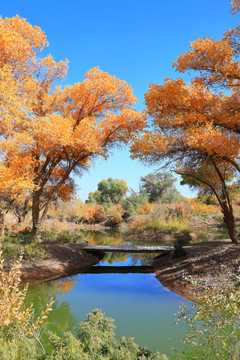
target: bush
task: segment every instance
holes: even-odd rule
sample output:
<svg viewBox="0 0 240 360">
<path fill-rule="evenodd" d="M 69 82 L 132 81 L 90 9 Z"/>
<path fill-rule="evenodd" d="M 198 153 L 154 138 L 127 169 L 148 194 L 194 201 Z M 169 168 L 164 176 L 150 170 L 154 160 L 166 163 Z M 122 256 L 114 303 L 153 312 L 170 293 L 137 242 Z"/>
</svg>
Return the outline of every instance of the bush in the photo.
<svg viewBox="0 0 240 360">
<path fill-rule="evenodd" d="M 2 254 L 4 258 L 17 258 L 18 256 L 20 251 L 22 250 L 23 256 L 29 258 L 30 256 L 30 258 L 35 256 L 43 258 L 45 254 L 44 250 L 40 245 L 36 244 L 26 244 L 24 245 L 16 243 L 4 243 L 2 246 Z"/>
<path fill-rule="evenodd" d="M 167 218 L 163 216 L 161 216 L 157 218 L 154 218 L 148 222 L 147 223 L 144 227 L 145 230 L 160 231 L 168 233 L 172 233 L 176 232 L 183 233 L 189 233 L 190 229 L 187 221 L 181 218 L 171 217 Z"/>
<path fill-rule="evenodd" d="M 156 217 L 154 217 L 150 220 L 147 218 L 141 218 L 133 219 L 129 224 L 129 228 L 132 230 L 139 231 L 162 232 L 170 234 L 175 232 L 182 233 L 189 233 L 190 231 L 187 220 L 181 218 L 173 217 L 167 217 L 163 215 L 160 216 Z"/>
<path fill-rule="evenodd" d="M 13 266 L 9 273 L 7 275 L 3 270 L 3 262 L 2 255 L 0 252 L 0 358 L 4 360 L 28 360 L 37 359 L 41 349 L 42 351 L 42 346 L 40 338 L 40 329 L 46 318 L 48 313 L 52 308 L 53 300 L 47 305 L 47 309 L 41 313 L 39 317 L 35 318 L 32 305 L 26 308 L 24 305 L 24 301 L 27 293 L 27 286 L 20 288 L 20 273 L 21 256 L 19 259 Z"/>
<path fill-rule="evenodd" d="M 152 214 L 158 207 L 158 204 L 154 203 L 146 203 L 141 205 L 136 209 L 136 213 L 142 215 L 148 214 Z"/>
<path fill-rule="evenodd" d="M 98 309 L 94 309 L 88 316 L 87 320 L 80 323 L 77 333 L 77 337 L 74 337 L 73 334 L 68 332 L 63 335 L 63 337 L 59 337 L 53 334 L 50 337 L 50 342 L 53 347 L 53 351 L 50 356 L 46 356 L 45 360 L 63 360 L 67 359 L 72 360 L 78 359 L 97 360 L 110 360 L 114 359 L 119 360 L 167 360 L 166 356 L 160 353 L 152 354 L 147 348 L 138 346 L 132 338 L 127 338 L 123 337 L 119 340 L 116 340 L 114 330 L 113 319 L 104 316 L 105 314 Z"/>
<path fill-rule="evenodd" d="M 228 274 L 227 278 L 232 277 L 234 280 L 228 283 L 222 282 L 221 288 L 216 288 L 195 282 L 194 284 L 197 290 L 201 287 L 202 291 L 200 295 L 195 295 L 198 303 L 192 305 L 192 309 L 188 309 L 183 304 L 177 321 L 183 319 L 188 326 L 188 335 L 184 337 L 184 342 L 190 345 L 191 349 L 185 354 L 179 354 L 179 359 L 203 359 L 212 360 L 221 359 L 235 360 L 239 359 L 240 349 L 240 318 L 239 314 L 240 308 L 240 290 L 239 285 L 240 275 L 233 277 L 233 274 Z"/>
<path fill-rule="evenodd" d="M 108 215 L 112 216 L 111 222 L 112 220 L 112 222 L 117 224 L 121 222 L 122 222 L 123 218 L 122 217 L 124 213 L 124 211 L 123 207 L 119 204 L 115 205 L 111 205 L 107 210 Z"/>
<path fill-rule="evenodd" d="M 43 230 L 41 233 L 41 237 L 43 241 L 48 242 L 57 242 L 68 243 L 87 242 L 87 235 L 82 231 L 74 232 L 67 230 L 63 230 L 58 232 L 56 231 L 49 231 Z"/>
<path fill-rule="evenodd" d="M 213 205 L 209 205 L 199 202 L 197 202 L 193 200 L 191 200 L 190 203 L 192 215 L 213 214 L 220 214 L 221 212 L 219 206 Z"/>
</svg>

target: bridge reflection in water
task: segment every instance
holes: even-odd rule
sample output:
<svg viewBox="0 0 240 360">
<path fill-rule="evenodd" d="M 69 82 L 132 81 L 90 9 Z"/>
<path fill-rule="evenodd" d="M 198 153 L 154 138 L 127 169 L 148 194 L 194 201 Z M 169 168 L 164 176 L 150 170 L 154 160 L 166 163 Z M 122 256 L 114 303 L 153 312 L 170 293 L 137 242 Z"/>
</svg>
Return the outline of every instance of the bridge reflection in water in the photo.
<svg viewBox="0 0 240 360">
<path fill-rule="evenodd" d="M 81 273 L 86 274 L 108 274 L 113 273 L 120 274 L 137 273 L 141 273 L 145 274 L 150 273 L 154 273 L 154 267 L 152 266 L 94 266 Z"/>
</svg>

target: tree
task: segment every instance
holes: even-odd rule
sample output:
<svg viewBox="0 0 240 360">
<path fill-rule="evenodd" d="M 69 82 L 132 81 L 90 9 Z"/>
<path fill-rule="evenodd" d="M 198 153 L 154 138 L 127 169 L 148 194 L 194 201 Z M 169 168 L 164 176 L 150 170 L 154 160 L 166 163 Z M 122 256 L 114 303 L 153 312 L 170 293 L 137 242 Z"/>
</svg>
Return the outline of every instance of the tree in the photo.
<svg viewBox="0 0 240 360">
<path fill-rule="evenodd" d="M 182 198 L 180 194 L 174 184 L 177 179 L 173 177 L 171 173 L 167 172 L 158 173 L 153 174 L 149 174 L 144 177 L 141 177 L 140 182 L 140 192 L 145 192 L 149 198 L 149 202 L 164 202 L 168 203 L 169 202 L 177 201 Z"/>
<path fill-rule="evenodd" d="M 148 196 L 146 193 L 134 191 L 133 189 L 130 189 L 130 194 L 122 201 L 122 205 L 124 209 L 129 215 L 135 213 L 135 212 L 139 206 L 144 204 L 148 203 Z"/>
<path fill-rule="evenodd" d="M 232 2 L 231 0 L 231 5 L 232 7 L 231 12 L 234 14 L 240 10 L 240 1 L 238 0 L 233 0 Z"/>
<path fill-rule="evenodd" d="M 222 197 L 217 196 L 224 215 L 224 220 L 229 231 L 230 236 L 233 242 L 237 243 L 231 201 L 226 183 L 232 176 L 239 176 L 240 169 L 239 156 L 240 151 L 239 92 L 239 82 L 240 76 L 238 59 L 240 54 L 239 38 L 240 28 L 226 32 L 221 40 L 206 39 L 199 39 L 191 44 L 191 49 L 185 54 L 179 56 L 178 61 L 174 65 L 180 73 L 191 69 L 199 72 L 188 85 L 181 79 L 174 80 L 166 79 L 163 85 L 150 84 L 149 90 L 145 97 L 148 113 L 152 120 L 153 127 L 151 131 L 146 131 L 144 135 L 136 141 L 132 148 L 134 156 L 152 164 L 162 161 L 174 164 L 176 172 L 195 176 L 200 171 L 200 177 L 207 186 L 212 186 L 210 175 L 218 185 L 217 189 L 221 188 Z M 207 169 L 210 163 L 211 172 L 207 171 L 205 175 L 203 169 Z M 219 87 L 227 91 L 227 93 L 218 92 Z M 199 166 L 196 166 L 195 158 L 199 160 Z"/>
<path fill-rule="evenodd" d="M 234 178 L 234 168 L 230 168 L 228 163 L 224 163 L 220 160 L 212 157 L 205 158 L 195 155 L 195 157 L 192 156 L 184 165 L 182 172 L 179 169 L 178 173 L 182 175 L 185 183 L 188 183 L 192 187 L 206 190 L 215 196 L 223 214 L 223 219 L 228 231 L 231 241 L 237 244 L 238 242 L 238 237 L 236 233 L 235 219 L 233 211 L 231 191 L 232 187 L 232 181 Z"/>
<path fill-rule="evenodd" d="M 96 68 L 88 71 L 83 82 L 69 85 L 64 88 L 54 85 L 67 75 L 68 61 L 56 62 L 51 55 L 41 58 L 32 50 L 34 46 L 43 48 L 47 44 L 46 37 L 39 28 L 33 27 L 23 19 L 16 17 L 1 22 L 0 32 L 0 38 L 4 46 L 4 52 L 3 61 L 14 66 L 14 75 L 23 85 L 23 93 L 27 101 L 27 112 L 21 121 L 21 125 L 32 140 L 25 145 L 26 154 L 30 156 L 34 164 L 33 168 L 34 188 L 31 192 L 33 231 L 34 238 L 40 240 L 40 231 L 51 203 L 56 197 L 67 198 L 71 195 L 72 187 L 69 181 L 71 174 L 75 172 L 81 175 L 84 170 L 89 167 L 92 161 L 99 156 L 106 158 L 109 152 L 114 146 L 128 144 L 134 137 L 137 132 L 143 128 L 145 119 L 143 114 L 133 109 L 132 105 L 138 101 L 127 83 Z M 22 52 L 17 47 L 23 45 L 27 47 L 26 52 L 17 57 L 18 52 Z M 13 36 L 15 45 L 12 50 L 7 46 Z M 5 41 L 5 29 L 9 35 L 10 40 Z"/>
<path fill-rule="evenodd" d="M 26 148 L 31 145 L 33 140 L 30 133 L 26 130 L 26 115 L 29 109 L 29 100 L 26 93 L 29 89 L 30 83 L 29 73 L 27 67 L 27 63 L 32 61 L 37 50 L 46 44 L 46 38 L 42 31 L 37 27 L 33 27 L 24 20 L 17 16 L 11 19 L 7 18 L 4 20 L 0 16 L 0 46 L 1 50 L 0 57 L 0 134 L 1 138 L 0 145 L 0 236 L 4 235 L 4 213 L 9 209 L 15 198 L 25 197 L 33 187 L 33 160 L 31 154 Z"/>
<path fill-rule="evenodd" d="M 114 179 L 110 177 L 110 178 L 102 180 L 102 181 L 98 183 L 98 189 L 93 193 L 94 192 L 89 193 L 89 197 L 86 203 L 108 204 L 119 204 L 123 200 L 127 193 L 129 189 L 126 181 L 117 179 Z"/>
<path fill-rule="evenodd" d="M 236 174 L 236 168 L 228 162 L 219 157 L 207 153 L 202 143 L 193 143 L 193 139 L 188 139 L 185 133 L 184 137 L 184 128 L 181 132 L 175 130 L 167 121 L 162 125 L 160 121 L 156 122 L 154 128 L 154 133 L 149 131 L 136 141 L 132 147 L 133 156 L 139 158 L 143 161 L 153 164 L 163 162 L 166 166 L 166 161 L 171 163 L 172 167 L 174 166 L 177 173 L 194 179 L 201 183 L 203 187 L 208 187 L 214 193 L 217 198 L 223 214 L 223 218 L 228 230 L 230 238 L 235 244 L 239 241 L 236 232 L 232 203 L 227 183 L 233 179 Z M 165 97 L 166 105 L 169 98 L 171 103 L 170 97 Z M 155 104 L 161 109 L 161 103 Z M 196 128 L 196 137 L 200 129 Z M 162 115 L 160 110 L 158 114 Z M 172 131 L 170 135 L 168 133 Z M 171 136 L 171 142 L 169 139 Z"/>
</svg>

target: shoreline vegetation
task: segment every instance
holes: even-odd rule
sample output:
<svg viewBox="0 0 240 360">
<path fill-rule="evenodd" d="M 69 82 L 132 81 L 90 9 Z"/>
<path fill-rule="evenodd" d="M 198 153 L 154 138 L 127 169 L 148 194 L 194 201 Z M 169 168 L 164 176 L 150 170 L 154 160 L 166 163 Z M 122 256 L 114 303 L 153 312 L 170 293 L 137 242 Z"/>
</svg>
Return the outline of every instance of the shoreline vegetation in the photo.
<svg viewBox="0 0 240 360">
<path fill-rule="evenodd" d="M 177 259 L 172 259 L 172 254 L 154 260 L 153 264 L 157 278 L 164 286 L 188 299 L 192 297 L 192 287 L 187 278 L 192 277 L 200 281 L 204 280 L 206 283 L 218 285 L 221 281 L 224 266 L 233 272 L 237 272 L 237 262 L 240 257 L 240 248 L 229 240 L 227 235 L 222 228 L 220 217 L 211 215 L 193 215 L 192 223 L 188 222 L 187 229 L 177 231 L 169 230 L 168 224 L 163 225 L 169 231 L 158 231 L 155 227 L 148 226 L 141 229 L 132 229 L 128 222 L 121 223 L 119 230 L 107 228 L 100 224 L 90 225 L 81 225 L 79 230 L 72 231 L 66 230 L 55 232 L 44 231 L 43 236 L 43 242 L 39 244 L 31 244 L 28 233 L 12 236 L 6 236 L 6 243 L 2 241 L 1 246 L 5 260 L 5 272 L 10 269 L 21 249 L 23 253 L 21 269 L 21 277 L 23 282 L 42 281 L 73 274 L 98 263 L 104 255 L 103 253 L 93 255 L 81 250 L 88 243 L 106 243 L 111 244 L 113 240 L 120 244 L 124 241 L 130 241 L 136 244 L 151 243 L 169 245 L 180 243 L 183 247 L 187 254 Z M 206 234 L 209 230 L 210 241 L 206 241 Z M 135 218 L 137 223 L 141 223 L 141 216 Z M 14 243 L 10 244 L 11 239 Z"/>
</svg>

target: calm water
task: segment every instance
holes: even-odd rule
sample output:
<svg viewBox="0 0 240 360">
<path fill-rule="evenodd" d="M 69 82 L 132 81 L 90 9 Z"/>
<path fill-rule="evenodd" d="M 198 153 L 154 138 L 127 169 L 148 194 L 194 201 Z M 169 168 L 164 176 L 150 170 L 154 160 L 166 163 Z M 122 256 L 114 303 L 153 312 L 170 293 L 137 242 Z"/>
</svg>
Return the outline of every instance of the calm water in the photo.
<svg viewBox="0 0 240 360">
<path fill-rule="evenodd" d="M 183 349 L 181 342 L 181 336 L 185 331 L 183 324 L 176 326 L 174 323 L 176 319 L 175 313 L 177 313 L 182 302 L 188 304 L 189 302 L 173 292 L 163 287 L 153 273 L 130 273 L 126 274 L 114 273 L 101 274 L 101 269 L 106 266 L 136 266 L 149 264 L 152 261 L 145 255 L 134 256 L 123 254 L 108 254 L 97 266 L 98 274 L 80 274 L 73 276 L 30 286 L 28 294 L 28 301 L 34 302 L 36 311 L 40 311 L 41 307 L 53 296 L 55 300 L 54 309 L 49 316 L 49 327 L 53 329 L 59 333 L 68 330 L 73 330 L 76 325 L 86 318 L 87 313 L 91 312 L 95 308 L 101 308 L 106 315 L 115 319 L 116 331 L 117 337 L 125 336 L 128 337 L 134 337 L 136 342 L 140 345 L 145 345 L 153 351 L 160 351 L 169 355 L 171 354 L 171 347 L 175 347 L 179 350 Z"/>
</svg>

